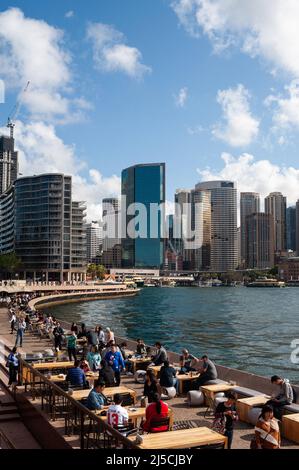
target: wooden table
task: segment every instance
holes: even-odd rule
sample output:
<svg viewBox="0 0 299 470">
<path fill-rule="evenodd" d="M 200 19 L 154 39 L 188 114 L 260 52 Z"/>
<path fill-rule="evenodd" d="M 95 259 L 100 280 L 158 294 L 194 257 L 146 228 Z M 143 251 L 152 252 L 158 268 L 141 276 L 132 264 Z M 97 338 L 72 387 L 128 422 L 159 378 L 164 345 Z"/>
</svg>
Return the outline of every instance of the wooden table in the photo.
<svg viewBox="0 0 299 470">
<path fill-rule="evenodd" d="M 32 367 L 41 371 L 44 370 L 63 369 L 68 369 L 74 367 L 74 362 L 67 361 L 63 362 L 56 361 L 58 362 L 50 362 L 38 363 L 34 363 L 33 362 Z"/>
<path fill-rule="evenodd" d="M 146 363 L 148 366 L 152 361 L 152 359 L 148 357 L 140 358 L 133 357 L 127 360 L 132 364 L 132 366 L 134 375 L 135 374 L 139 367 L 143 367 L 143 371 L 144 370 L 148 367 L 147 366 L 145 367 Z"/>
<path fill-rule="evenodd" d="M 283 436 L 287 439 L 294 442 L 299 443 L 299 413 L 293 413 L 295 414 L 290 414 L 282 416 L 282 424 Z"/>
<path fill-rule="evenodd" d="M 106 387 L 104 390 L 104 395 L 108 397 L 112 397 L 113 398 L 115 394 L 130 394 L 134 402 L 135 405 L 136 401 L 136 396 L 137 394 L 135 390 L 128 388 L 125 386 L 120 386 L 118 387 Z M 89 393 L 90 393 L 91 389 L 85 389 L 81 390 L 74 390 L 72 395 L 69 395 L 76 400 L 81 400 L 88 397 Z"/>
<path fill-rule="evenodd" d="M 229 391 L 235 387 L 237 385 L 223 384 L 213 384 L 211 385 L 204 385 L 200 387 L 200 388 L 204 394 L 207 407 L 206 414 L 210 409 L 214 414 L 215 408 L 215 395 L 220 392 L 224 392 Z"/>
<path fill-rule="evenodd" d="M 206 427 L 199 427 L 201 428 L 196 428 L 159 433 L 155 433 L 144 435 L 142 435 L 143 441 L 141 444 L 137 445 L 138 448 L 143 449 L 183 449 L 194 448 L 223 442 L 224 448 L 227 448 L 227 437 L 224 436 Z M 135 440 L 135 436 L 129 436 L 128 438 L 133 441 Z"/>
<path fill-rule="evenodd" d="M 246 398 L 240 399 L 237 400 L 236 405 L 237 412 L 240 420 L 244 422 L 249 423 L 248 414 L 252 407 L 260 405 L 264 405 L 268 400 L 269 402 L 270 397 L 263 394 L 253 397 Z"/>
<path fill-rule="evenodd" d="M 183 394 L 183 390 L 184 384 L 186 381 L 191 381 L 191 382 L 198 379 L 200 377 L 200 373 L 194 372 L 189 372 L 185 374 L 177 374 L 177 376 L 176 376 L 179 382 L 179 393 L 180 395 Z"/>
<path fill-rule="evenodd" d="M 162 367 L 162 365 L 157 366 L 153 365 L 148 367 L 148 370 L 151 370 L 156 378 L 159 378 L 161 369 Z"/>
</svg>

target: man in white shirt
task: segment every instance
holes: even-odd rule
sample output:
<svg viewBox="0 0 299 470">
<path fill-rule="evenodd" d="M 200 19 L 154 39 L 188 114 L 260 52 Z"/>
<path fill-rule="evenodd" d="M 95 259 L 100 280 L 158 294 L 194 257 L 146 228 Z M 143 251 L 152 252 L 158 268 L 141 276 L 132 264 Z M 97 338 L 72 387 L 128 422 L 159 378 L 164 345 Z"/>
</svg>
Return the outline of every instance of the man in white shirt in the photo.
<svg viewBox="0 0 299 470">
<path fill-rule="evenodd" d="M 127 411 L 124 407 L 120 406 L 122 405 L 122 399 L 120 394 L 116 394 L 114 397 L 114 404 L 109 406 L 108 410 L 107 415 L 108 424 L 113 427 L 116 428 L 120 426 L 124 426 L 127 425 L 129 417 Z"/>
</svg>

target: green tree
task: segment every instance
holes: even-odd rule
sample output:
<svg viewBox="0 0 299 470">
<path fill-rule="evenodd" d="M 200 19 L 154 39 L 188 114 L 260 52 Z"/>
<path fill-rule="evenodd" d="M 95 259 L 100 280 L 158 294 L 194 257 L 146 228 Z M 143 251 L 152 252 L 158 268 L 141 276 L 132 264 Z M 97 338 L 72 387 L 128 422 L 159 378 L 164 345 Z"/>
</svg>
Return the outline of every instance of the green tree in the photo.
<svg viewBox="0 0 299 470">
<path fill-rule="evenodd" d="M 103 265 L 91 264 L 90 264 L 87 269 L 87 272 L 92 278 L 94 280 L 97 278 L 101 280 L 105 278 L 106 270 L 106 269 Z"/>
<path fill-rule="evenodd" d="M 13 253 L 1 254 L 0 257 L 0 271 L 4 274 L 9 274 L 11 278 L 13 273 L 15 273 L 21 266 L 21 262 L 20 258 L 18 258 L 15 252 L 11 252 Z"/>
</svg>

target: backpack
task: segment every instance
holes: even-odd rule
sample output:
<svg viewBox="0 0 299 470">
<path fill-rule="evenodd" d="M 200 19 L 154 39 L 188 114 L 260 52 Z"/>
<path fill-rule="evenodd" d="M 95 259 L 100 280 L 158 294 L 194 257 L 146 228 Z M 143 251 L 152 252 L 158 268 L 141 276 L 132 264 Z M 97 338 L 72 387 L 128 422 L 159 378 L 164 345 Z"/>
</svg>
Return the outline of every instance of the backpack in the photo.
<svg viewBox="0 0 299 470">
<path fill-rule="evenodd" d="M 293 403 L 297 403 L 297 393 L 295 389 L 293 388 L 295 387 L 292 387 L 293 397 Z"/>
</svg>

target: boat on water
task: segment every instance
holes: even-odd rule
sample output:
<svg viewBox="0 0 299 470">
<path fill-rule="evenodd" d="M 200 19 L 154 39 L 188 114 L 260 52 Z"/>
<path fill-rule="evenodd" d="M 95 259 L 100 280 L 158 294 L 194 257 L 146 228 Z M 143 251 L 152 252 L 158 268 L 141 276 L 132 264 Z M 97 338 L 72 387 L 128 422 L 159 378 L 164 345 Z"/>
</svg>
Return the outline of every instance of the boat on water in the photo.
<svg viewBox="0 0 299 470">
<path fill-rule="evenodd" d="M 277 288 L 281 288 L 286 286 L 286 283 L 283 281 L 279 281 L 276 279 L 263 278 L 259 278 L 255 281 L 251 282 L 248 284 L 247 283 L 247 287 L 266 287 Z"/>
<path fill-rule="evenodd" d="M 143 278 L 139 277 L 134 277 L 133 280 L 136 285 L 138 288 L 143 287 L 144 287 L 145 282 Z"/>
</svg>

